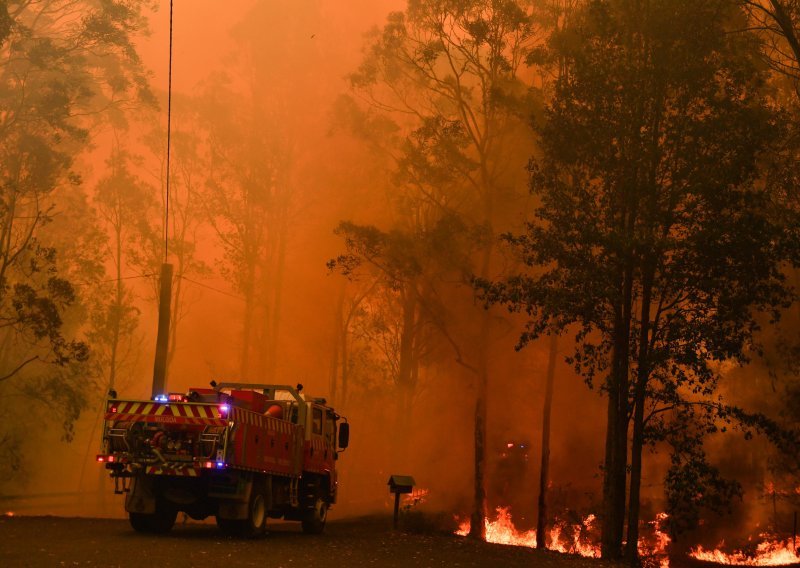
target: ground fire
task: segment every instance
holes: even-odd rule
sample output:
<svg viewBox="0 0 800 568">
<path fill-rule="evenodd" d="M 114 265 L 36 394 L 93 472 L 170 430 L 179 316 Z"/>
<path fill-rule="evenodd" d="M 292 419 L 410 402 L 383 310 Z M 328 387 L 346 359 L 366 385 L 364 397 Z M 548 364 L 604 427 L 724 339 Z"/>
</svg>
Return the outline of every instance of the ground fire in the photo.
<svg viewBox="0 0 800 568">
<path fill-rule="evenodd" d="M 578 523 L 570 524 L 558 519 L 549 530 L 547 548 L 553 551 L 593 558 L 600 558 L 600 547 L 597 541 L 598 534 L 596 525 L 597 517 L 593 514 L 589 514 Z M 497 516 L 495 520 L 485 518 L 486 541 L 494 543 L 535 548 L 537 544 L 536 534 L 534 530 L 522 532 L 516 529 L 512 521 L 507 508 L 498 508 L 496 512 Z M 653 557 L 661 557 L 666 555 L 666 549 L 670 541 L 669 537 L 662 531 L 661 526 L 667 516 L 661 513 L 654 522 L 649 523 L 651 530 L 649 537 L 640 539 L 639 549 L 642 556 Z M 467 519 L 460 524 L 456 534 L 464 536 L 469 535 L 470 523 Z"/>
<path fill-rule="evenodd" d="M 720 543 L 717 549 L 709 550 L 699 546 L 691 550 L 689 556 L 697 560 L 719 564 L 746 566 L 777 566 L 799 564 L 800 558 L 796 552 L 796 546 L 792 539 L 782 540 L 775 539 L 763 533 L 752 553 L 739 550 L 731 552 L 723 551 L 724 543 Z M 600 558 L 601 551 L 596 530 L 596 515 L 588 514 L 580 523 L 570 524 L 558 519 L 549 530 L 547 548 L 553 551 L 593 558 Z M 497 508 L 495 520 L 486 517 L 485 522 L 486 542 L 506 545 L 536 548 L 537 542 L 535 530 L 521 531 L 514 526 L 508 508 Z M 668 517 L 665 513 L 659 513 L 654 520 L 646 524 L 648 528 L 647 536 L 639 539 L 639 553 L 641 557 L 657 562 L 661 568 L 666 568 L 670 566 L 668 550 L 671 540 L 664 530 L 663 526 Z M 468 536 L 470 529 L 469 519 L 459 524 L 456 534 L 460 536 Z"/>
<path fill-rule="evenodd" d="M 708 550 L 700 546 L 692 550 L 690 556 L 698 560 L 722 564 L 746 566 L 775 566 L 797 564 L 800 560 L 800 556 L 797 555 L 796 544 L 793 539 L 781 540 L 774 539 L 770 535 L 762 534 L 759 542 L 752 553 L 739 550 L 731 552 L 723 551 L 725 544 L 721 542 L 716 549 Z"/>
</svg>

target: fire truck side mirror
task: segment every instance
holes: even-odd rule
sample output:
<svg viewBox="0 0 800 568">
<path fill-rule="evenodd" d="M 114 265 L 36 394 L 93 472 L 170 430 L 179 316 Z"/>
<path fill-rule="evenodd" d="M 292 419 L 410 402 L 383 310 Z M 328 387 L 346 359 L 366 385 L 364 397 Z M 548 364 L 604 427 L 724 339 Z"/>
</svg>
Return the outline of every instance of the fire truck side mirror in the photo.
<svg viewBox="0 0 800 568">
<path fill-rule="evenodd" d="M 345 422 L 339 425 L 339 435 L 338 444 L 339 448 L 344 449 L 348 447 L 349 441 L 349 424 Z"/>
</svg>

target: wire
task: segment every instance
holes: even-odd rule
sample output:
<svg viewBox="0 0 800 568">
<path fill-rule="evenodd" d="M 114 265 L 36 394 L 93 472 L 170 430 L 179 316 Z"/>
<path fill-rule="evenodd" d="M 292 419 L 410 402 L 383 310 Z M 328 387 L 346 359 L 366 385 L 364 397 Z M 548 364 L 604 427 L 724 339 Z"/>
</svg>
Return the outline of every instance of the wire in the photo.
<svg viewBox="0 0 800 568">
<path fill-rule="evenodd" d="M 169 40 L 169 56 L 168 79 L 168 106 L 167 139 L 166 174 L 164 237 L 164 261 L 166 264 L 168 257 L 169 219 L 170 174 L 171 140 L 171 106 L 172 84 L 173 46 L 173 0 L 170 0 Z"/>
<path fill-rule="evenodd" d="M 218 289 L 202 283 L 191 279 L 185 276 L 181 276 L 182 279 L 187 281 L 198 286 L 205 288 L 218 293 L 241 301 L 245 301 L 245 299 L 241 297 Z"/>
<path fill-rule="evenodd" d="M 70 282 L 74 286 L 91 286 L 108 283 L 116 282 L 124 280 L 129 280 L 136 279 L 153 277 L 154 276 L 158 276 L 157 272 L 150 274 L 143 274 L 139 275 L 122 277 L 99 281 L 93 282 L 88 281 L 76 282 Z"/>
</svg>

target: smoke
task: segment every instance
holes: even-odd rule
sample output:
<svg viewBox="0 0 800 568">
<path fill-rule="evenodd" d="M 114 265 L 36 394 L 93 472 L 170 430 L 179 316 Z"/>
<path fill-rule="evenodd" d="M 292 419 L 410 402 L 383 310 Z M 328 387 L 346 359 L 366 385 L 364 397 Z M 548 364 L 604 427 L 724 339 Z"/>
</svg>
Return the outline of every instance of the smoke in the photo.
<svg viewBox="0 0 800 568">
<path fill-rule="evenodd" d="M 273 154 L 248 156 L 255 165 L 274 158 L 287 160 L 277 171 L 292 191 L 282 219 L 263 218 L 270 231 L 280 222 L 287 223 L 279 272 L 268 273 L 269 301 L 262 299 L 254 324 L 274 342 L 270 376 L 239 376 L 245 298 L 221 263 L 228 251 L 208 225 L 196 230 L 196 259 L 208 268 L 183 281 L 185 295 L 168 382 L 170 391 L 183 392 L 214 379 L 303 384 L 307 393 L 326 397 L 351 424 L 351 447 L 340 456 L 340 499 L 333 517 L 389 511 L 391 500 L 386 483 L 391 474 L 413 475 L 418 487 L 430 490 L 425 509 L 465 515 L 471 508 L 473 460 L 473 424 L 476 375 L 458 362 L 452 346 L 440 339 L 432 344 L 407 416 L 400 416 L 396 387 L 365 363 L 363 375 L 354 374 L 345 399 L 341 384 L 334 393 L 331 378 L 336 349 L 337 302 L 344 292 L 366 283 L 352 283 L 326 269 L 326 262 L 343 252 L 343 241 L 332 232 L 341 220 L 369 223 L 386 222 L 391 180 L 388 165 L 374 162 L 364 143 L 336 125 L 335 102 L 348 88 L 346 77 L 362 59 L 363 34 L 405 3 L 399 0 L 359 0 L 343 4 L 334 0 L 242 1 L 222 10 L 212 0 L 194 0 L 189 8 L 177 3 L 174 18 L 174 128 L 190 138 L 192 120 L 204 110 L 197 96 L 231 86 L 260 119 L 258 126 L 277 148 Z M 535 341 L 519 353 L 513 349 L 523 321 L 503 314 L 497 340 L 490 346 L 491 374 L 488 401 L 488 499 L 490 507 L 509 506 L 515 522 L 525 530 L 535 523 L 548 340 Z M 29 514 L 123 516 L 122 501 L 93 457 L 99 446 L 100 392 L 86 392 L 88 407 L 79 422 L 73 443 L 63 444 L 57 431 L 35 431 L 27 438 L 25 453 L 28 470 L 5 489 L 0 509 Z M 553 514 L 582 514 L 599 511 L 605 428 L 605 400 L 562 361 L 571 349 L 571 338 L 564 337 L 557 366 L 551 430 L 550 497 Z M 745 482 L 745 502 L 736 506 L 735 516 L 710 520 L 704 529 L 710 541 L 734 529 L 745 535 L 789 513 L 764 498 L 766 451 L 756 443 L 742 444 L 740 438 L 718 438 L 710 442 L 711 459 Z M 126 398 L 148 397 L 155 339 L 156 313 L 146 280 L 131 284 L 140 314 L 135 358 L 116 388 Z M 163 10 L 151 15 L 152 34 L 137 43 L 146 66 L 153 70 L 152 86 L 163 102 L 167 76 L 168 14 Z M 662 479 L 668 462 L 664 455 L 647 455 L 643 486 L 646 519 L 663 508 Z M 108 138 L 100 137 L 93 155 L 86 157 L 87 188 L 104 174 Z M 144 151 L 144 125 L 135 122 L 128 136 L 144 157 L 143 172 L 159 172 L 161 157 Z M 455 330 L 475 326 L 475 310 L 454 318 Z M 763 384 L 738 399 L 749 403 L 763 395 Z M 277 332 L 261 324 L 279 308 Z M 251 136 L 240 123 L 230 138 Z M 524 184 L 524 159 L 517 167 Z M 473 302 L 462 289 L 464 306 Z M 222 72 L 230 81 L 215 83 Z M 157 119 L 164 128 L 164 107 Z"/>
</svg>

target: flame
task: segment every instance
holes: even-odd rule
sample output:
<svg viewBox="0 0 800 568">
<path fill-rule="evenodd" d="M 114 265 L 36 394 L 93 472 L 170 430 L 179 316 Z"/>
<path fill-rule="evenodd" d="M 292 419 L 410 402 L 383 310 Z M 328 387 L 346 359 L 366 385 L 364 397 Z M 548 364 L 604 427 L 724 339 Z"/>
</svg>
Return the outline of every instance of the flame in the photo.
<svg viewBox="0 0 800 568">
<path fill-rule="evenodd" d="M 739 550 L 729 553 L 723 552 L 724 541 L 716 550 L 707 550 L 702 547 L 693 548 L 689 555 L 695 559 L 719 564 L 749 566 L 778 566 L 800 563 L 800 557 L 796 554 L 794 544 L 790 538 L 782 541 L 762 534 L 763 541 L 758 545 L 753 555 Z M 587 534 L 593 529 L 596 519 L 596 515 L 590 514 L 579 523 L 571 525 L 559 519 L 549 531 L 547 547 L 549 550 L 593 558 L 600 558 L 600 547 L 587 539 Z M 508 508 L 497 508 L 497 519 L 484 518 L 486 542 L 535 548 L 537 544 L 535 531 L 518 531 L 514 525 Z M 654 520 L 649 522 L 651 537 L 639 539 L 638 546 L 640 555 L 658 562 L 660 568 L 669 568 L 667 549 L 671 541 L 663 527 L 668 517 L 667 513 L 659 513 Z M 471 522 L 467 519 L 460 523 L 456 535 L 468 536 Z"/>
<path fill-rule="evenodd" d="M 12 511 L 7 511 L 4 516 L 11 517 L 15 516 L 15 513 Z"/>
<path fill-rule="evenodd" d="M 669 544 L 671 543 L 671 539 L 665 531 L 663 527 L 668 517 L 667 513 L 657 513 L 655 520 L 648 522 L 652 529 L 653 539 L 652 543 L 648 543 L 643 537 L 639 537 L 638 546 L 639 552 L 641 556 L 666 556 Z"/>
<path fill-rule="evenodd" d="M 591 513 L 579 523 L 571 525 L 562 520 L 556 521 L 549 531 L 547 547 L 549 550 L 592 558 L 600 558 L 601 554 L 600 546 L 589 540 L 589 535 L 594 528 L 597 516 Z M 498 508 L 496 520 L 484 518 L 486 542 L 535 548 L 537 544 L 536 534 L 533 530 L 524 532 L 517 530 L 512 521 L 508 508 Z M 663 525 L 668 517 L 666 513 L 659 513 L 654 521 L 647 523 L 651 527 L 653 537 L 649 539 L 639 538 L 640 555 L 657 559 L 661 568 L 668 568 L 669 564 L 666 551 L 671 540 L 664 530 Z M 456 535 L 467 536 L 471 527 L 469 519 L 460 523 Z"/>
<path fill-rule="evenodd" d="M 404 495 L 404 505 L 410 507 L 416 506 L 425 502 L 430 492 L 428 489 L 421 489 L 414 488 L 410 494 Z"/>
<path fill-rule="evenodd" d="M 549 540 L 548 549 L 564 553 L 577 554 L 584 557 L 596 558 L 600 558 L 600 547 L 581 539 L 582 535 L 591 530 L 596 519 L 595 514 L 591 514 L 583 519 L 581 523 L 569 526 L 566 522 L 560 521 L 556 522 L 549 532 Z M 570 531 L 572 534 L 571 538 L 567 535 Z"/>
<path fill-rule="evenodd" d="M 522 546 L 536 548 L 536 536 L 535 531 L 520 532 L 514 526 L 508 508 L 497 508 L 497 519 L 492 522 L 488 517 L 484 519 L 486 538 L 487 542 L 507 545 Z M 471 526 L 470 520 L 468 519 L 460 523 L 459 528 L 456 532 L 457 535 L 464 536 L 468 536 Z"/>
<path fill-rule="evenodd" d="M 557 522 L 550 530 L 547 548 L 559 552 L 570 553 L 593 558 L 600 558 L 600 548 L 588 542 L 581 538 L 582 534 L 591 529 L 596 518 L 595 515 L 588 515 L 581 523 L 571 526 L 562 521 Z M 508 508 L 497 508 L 497 519 L 491 521 L 488 517 L 484 519 L 486 538 L 487 542 L 507 545 L 522 546 L 535 548 L 537 544 L 536 532 L 532 530 L 523 532 L 516 529 L 512 521 Z M 471 527 L 470 520 L 461 521 L 456 534 L 462 536 L 468 535 Z"/>
<path fill-rule="evenodd" d="M 762 534 L 763 541 L 757 545 L 755 553 L 751 554 L 739 550 L 729 553 L 723 552 L 724 542 L 720 543 L 715 550 L 707 550 L 700 546 L 691 550 L 689 555 L 698 560 L 721 564 L 755 566 L 776 566 L 800 563 L 794 544 L 791 539 L 783 540 L 772 538 L 768 535 Z"/>
</svg>

